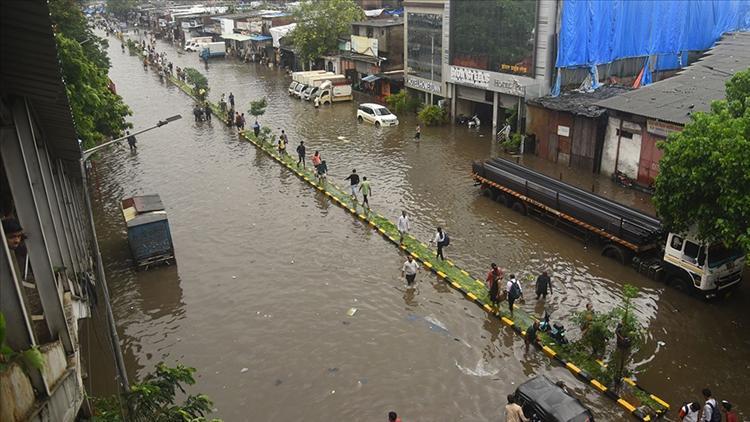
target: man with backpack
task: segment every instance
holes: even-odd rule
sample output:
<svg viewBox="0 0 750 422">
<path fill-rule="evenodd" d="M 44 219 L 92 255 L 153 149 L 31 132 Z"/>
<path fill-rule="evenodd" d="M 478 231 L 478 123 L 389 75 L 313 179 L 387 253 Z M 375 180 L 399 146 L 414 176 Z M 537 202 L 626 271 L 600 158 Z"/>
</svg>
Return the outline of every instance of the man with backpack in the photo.
<svg viewBox="0 0 750 422">
<path fill-rule="evenodd" d="M 687 403 L 680 408 L 678 415 L 679 420 L 682 422 L 698 422 L 698 417 L 700 409 L 700 406 L 698 402 L 693 402 L 691 403 Z"/>
<path fill-rule="evenodd" d="M 436 257 L 445 260 L 443 253 L 443 248 L 449 245 L 450 239 L 447 233 L 443 231 L 441 227 L 437 227 L 437 230 L 434 239 L 429 242 L 431 243 L 435 243 L 437 247 Z"/>
<path fill-rule="evenodd" d="M 700 421 L 703 422 L 721 422 L 722 418 L 720 410 L 716 399 L 712 397 L 712 393 L 708 388 L 704 388 L 702 391 L 705 401 L 705 403 Z"/>
<path fill-rule="evenodd" d="M 514 302 L 523 296 L 523 293 L 520 284 L 516 279 L 515 275 L 510 275 L 510 279 L 507 283 L 506 287 L 509 309 L 511 317 L 513 317 Z"/>
</svg>

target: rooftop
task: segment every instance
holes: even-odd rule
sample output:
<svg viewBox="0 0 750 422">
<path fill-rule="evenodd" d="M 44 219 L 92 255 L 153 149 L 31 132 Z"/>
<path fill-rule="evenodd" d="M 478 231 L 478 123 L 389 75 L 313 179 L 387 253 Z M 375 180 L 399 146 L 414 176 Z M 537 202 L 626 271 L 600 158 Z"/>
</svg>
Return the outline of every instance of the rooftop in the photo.
<svg viewBox="0 0 750 422">
<path fill-rule="evenodd" d="M 630 89 L 624 86 L 612 85 L 606 85 L 590 93 L 577 91 L 570 91 L 561 93 L 558 97 L 547 96 L 527 100 L 527 103 L 558 111 L 563 111 L 587 117 L 598 117 L 604 113 L 607 109 L 596 105 L 597 102 L 628 92 Z"/>
<path fill-rule="evenodd" d="M 77 161 L 82 156 L 63 80 L 47 4 L 41 1 L 28 2 L 2 2 L 2 20 L 0 42 L 0 93 L 3 97 L 8 96 L 26 97 L 47 140 L 54 150 L 55 155 L 63 160 Z"/>
<path fill-rule="evenodd" d="M 679 124 L 685 124 L 690 121 L 692 113 L 708 111 L 712 101 L 726 98 L 725 83 L 733 74 L 750 67 L 750 33 L 744 32 L 726 33 L 719 41 L 698 60 L 672 77 L 617 96 L 596 102 L 596 105 L 613 110 L 621 111 Z"/>
<path fill-rule="evenodd" d="M 351 24 L 354 26 L 377 27 L 385 27 L 398 26 L 403 25 L 403 18 L 399 18 L 385 19 L 376 19 L 364 21 L 354 22 Z"/>
</svg>

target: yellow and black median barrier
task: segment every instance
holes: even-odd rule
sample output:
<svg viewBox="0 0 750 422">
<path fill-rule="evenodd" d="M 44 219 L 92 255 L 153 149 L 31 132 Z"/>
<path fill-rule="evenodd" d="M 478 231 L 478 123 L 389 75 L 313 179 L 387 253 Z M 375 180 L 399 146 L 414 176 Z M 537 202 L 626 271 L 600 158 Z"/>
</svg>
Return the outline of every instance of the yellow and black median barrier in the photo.
<svg viewBox="0 0 750 422">
<path fill-rule="evenodd" d="M 505 308 L 496 309 L 488 299 L 488 292 L 483 281 L 473 276 L 450 261 L 437 259 L 435 252 L 430 246 L 409 235 L 404 237 L 403 244 L 399 240 L 399 233 L 394 222 L 352 200 L 347 190 L 341 188 L 334 183 L 325 181 L 321 184 L 313 171 L 298 167 L 295 160 L 287 154 L 280 154 L 273 142 L 256 138 L 251 131 L 241 131 L 241 137 L 250 142 L 350 213 L 419 262 L 427 269 L 461 293 L 489 314 L 497 317 L 521 337 L 525 336 L 525 327 L 529 327 L 537 318 L 520 309 L 515 309 L 513 318 Z M 562 349 L 545 333 L 540 333 L 540 342 L 534 345 L 550 358 L 566 368 L 577 377 L 608 397 L 641 421 L 651 421 L 664 415 L 670 408 L 669 404 L 647 391 L 630 378 L 623 378 L 624 386 L 628 391 L 628 395 L 641 402 L 638 407 L 581 368 L 581 365 L 596 368 L 604 367 L 604 363 L 590 356 L 587 362 L 572 362 L 570 356 Z M 167 79 L 196 101 L 199 101 L 191 86 L 167 73 Z M 217 104 L 206 101 L 212 112 L 227 124 L 226 116 Z"/>
</svg>

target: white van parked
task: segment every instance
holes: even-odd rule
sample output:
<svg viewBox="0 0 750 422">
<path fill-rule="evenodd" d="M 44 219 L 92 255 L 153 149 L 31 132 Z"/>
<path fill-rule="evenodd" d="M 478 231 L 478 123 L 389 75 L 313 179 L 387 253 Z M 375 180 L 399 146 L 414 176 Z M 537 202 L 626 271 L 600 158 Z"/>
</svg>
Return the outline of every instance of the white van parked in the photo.
<svg viewBox="0 0 750 422">
<path fill-rule="evenodd" d="M 357 119 L 359 123 L 366 122 L 373 123 L 376 127 L 385 126 L 394 126 L 399 125 L 398 118 L 385 107 L 374 103 L 364 103 L 359 106 L 357 113 Z"/>
</svg>

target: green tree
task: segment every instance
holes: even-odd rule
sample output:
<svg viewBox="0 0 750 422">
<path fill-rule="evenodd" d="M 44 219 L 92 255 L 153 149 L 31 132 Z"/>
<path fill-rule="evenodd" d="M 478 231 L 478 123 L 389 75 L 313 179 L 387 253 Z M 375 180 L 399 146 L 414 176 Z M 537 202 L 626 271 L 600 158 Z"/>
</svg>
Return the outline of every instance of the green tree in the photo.
<svg viewBox="0 0 750 422">
<path fill-rule="evenodd" d="M 208 80 L 202 73 L 197 70 L 193 68 L 184 68 L 187 82 L 193 85 L 194 94 L 201 100 L 205 99 L 207 94 L 209 90 Z"/>
<path fill-rule="evenodd" d="M 387 104 L 390 109 L 396 113 L 409 112 L 413 112 L 417 110 L 421 104 L 418 98 L 408 94 L 406 90 L 402 90 L 398 93 L 390 95 L 385 98 Z"/>
<path fill-rule="evenodd" d="M 267 101 L 266 101 L 265 97 L 259 100 L 251 101 L 250 105 L 250 109 L 248 111 L 249 114 L 255 117 L 256 121 L 259 116 L 261 116 L 265 113 L 267 105 Z"/>
<path fill-rule="evenodd" d="M 708 113 L 695 113 L 682 132 L 674 133 L 657 146 L 665 153 L 659 162 L 660 172 L 655 181 L 656 192 L 653 199 L 656 209 L 664 224 L 672 232 L 684 232 L 696 230 L 698 238 L 709 243 L 721 242 L 730 247 L 739 247 L 749 252 L 750 246 L 750 68 L 734 75 L 726 84 L 727 100 L 714 101 Z"/>
<path fill-rule="evenodd" d="M 116 397 L 95 399 L 95 420 L 106 422 L 134 421 L 165 422 L 207 422 L 206 415 L 210 413 L 213 405 L 212 401 L 206 396 L 202 394 L 187 396 L 182 404 L 175 404 L 177 392 L 184 395 L 188 394 L 183 386 L 195 384 L 194 374 L 196 369 L 178 364 L 174 369 L 159 362 L 156 367 L 155 371 L 147 375 L 141 383 L 132 385 L 130 391 L 124 395 L 125 409 L 120 408 L 120 400 Z M 219 421 L 217 418 L 211 421 Z"/>
<path fill-rule="evenodd" d="M 63 76 L 75 126 L 84 148 L 89 148 L 108 138 L 120 136 L 126 128 L 132 127 L 124 120 L 131 112 L 120 96 L 111 90 L 108 75 L 110 63 L 105 51 L 108 42 L 96 36 L 88 25 L 77 3 L 73 0 L 50 0 L 49 5 Z"/>
<path fill-rule="evenodd" d="M 445 109 L 439 106 L 435 105 L 424 106 L 419 112 L 418 115 L 419 120 L 423 122 L 427 126 L 439 125 L 443 124 L 447 122 L 447 113 Z"/>
<path fill-rule="evenodd" d="M 347 36 L 351 31 L 351 23 L 365 18 L 364 11 L 352 0 L 320 0 L 314 1 L 306 0 L 293 12 L 297 25 L 291 37 L 298 52 L 299 59 L 304 63 L 314 60 L 326 53 L 338 50 L 338 39 Z"/>
<path fill-rule="evenodd" d="M 135 9 L 138 3 L 138 0 L 107 0 L 106 4 L 106 8 L 107 12 L 111 13 L 119 17 L 126 17 L 129 12 Z"/>
</svg>

